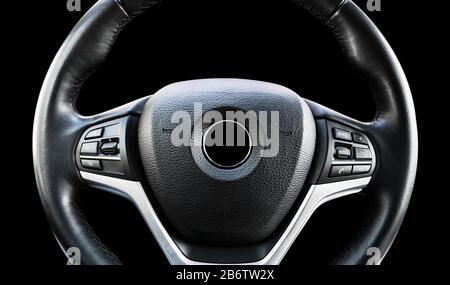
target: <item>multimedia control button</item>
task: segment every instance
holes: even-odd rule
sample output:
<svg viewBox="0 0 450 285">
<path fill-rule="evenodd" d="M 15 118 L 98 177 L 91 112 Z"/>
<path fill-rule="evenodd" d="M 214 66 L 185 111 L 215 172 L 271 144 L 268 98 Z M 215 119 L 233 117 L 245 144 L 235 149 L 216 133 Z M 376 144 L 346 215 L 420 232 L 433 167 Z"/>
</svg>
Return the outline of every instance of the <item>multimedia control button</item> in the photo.
<svg viewBox="0 0 450 285">
<path fill-rule="evenodd" d="M 371 165 L 354 165 L 353 168 L 353 172 L 351 173 L 356 175 L 359 174 L 364 174 L 368 173 L 371 169 Z"/>
<path fill-rule="evenodd" d="M 350 165 L 334 165 L 336 166 L 332 166 L 329 176 L 332 177 L 339 177 L 344 176 L 351 175 L 352 171 L 352 166 Z"/>
<path fill-rule="evenodd" d="M 351 149 L 347 147 L 338 146 L 337 148 L 336 146 L 336 152 L 335 154 L 336 158 L 341 159 L 350 159 L 351 157 Z"/>
<path fill-rule="evenodd" d="M 99 160 L 81 159 L 81 164 L 84 168 L 98 170 L 102 170 L 101 163 Z"/>
<path fill-rule="evenodd" d="M 362 148 L 356 147 L 354 149 L 354 154 L 355 160 L 372 160 L 372 157 L 370 149 L 366 148 Z"/>
<path fill-rule="evenodd" d="M 115 125 L 106 126 L 104 129 L 103 137 L 107 138 L 108 137 L 116 137 L 120 136 L 121 125 L 119 124 L 113 124 Z"/>
<path fill-rule="evenodd" d="M 361 135 L 360 134 L 352 133 L 353 142 L 361 144 L 365 144 L 366 145 L 368 144 L 366 139 Z"/>
<path fill-rule="evenodd" d="M 352 141 L 352 137 L 350 132 L 348 131 L 343 130 L 338 128 L 333 128 L 333 135 L 335 139 L 348 141 Z"/>
<path fill-rule="evenodd" d="M 100 149 L 103 154 L 108 155 L 113 155 L 119 153 L 118 142 L 105 142 L 107 143 L 103 143 Z"/>
<path fill-rule="evenodd" d="M 80 151 L 82 155 L 97 155 L 98 151 L 98 142 L 90 142 L 88 143 L 83 143 L 81 147 L 81 151 Z"/>
<path fill-rule="evenodd" d="M 85 139 L 88 139 L 101 138 L 103 133 L 103 128 L 98 128 L 100 129 L 96 129 L 89 132 L 85 137 Z"/>
</svg>

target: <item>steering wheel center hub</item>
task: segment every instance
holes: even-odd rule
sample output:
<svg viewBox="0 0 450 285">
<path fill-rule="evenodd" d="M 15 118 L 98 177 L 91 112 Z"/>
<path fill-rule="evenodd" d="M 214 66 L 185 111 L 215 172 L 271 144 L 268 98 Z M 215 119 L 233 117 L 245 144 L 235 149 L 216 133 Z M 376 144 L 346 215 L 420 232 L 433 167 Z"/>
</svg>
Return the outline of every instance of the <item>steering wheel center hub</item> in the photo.
<svg viewBox="0 0 450 285">
<path fill-rule="evenodd" d="M 314 152 L 315 140 L 315 122 L 307 105 L 296 93 L 282 86 L 264 82 L 235 79 L 208 79 L 176 83 L 163 88 L 150 98 L 142 114 L 139 125 L 139 145 L 144 168 L 153 193 L 161 209 L 178 233 L 183 239 L 199 243 L 241 245 L 260 241 L 268 237 L 277 227 L 296 200 L 306 178 Z"/>
<path fill-rule="evenodd" d="M 224 120 L 214 124 L 204 133 L 202 145 L 203 151 L 208 160 L 214 165 L 223 168 L 236 168 L 245 162 L 248 158 L 252 150 L 252 141 L 248 130 L 241 124 L 235 121 L 229 120 Z"/>
</svg>

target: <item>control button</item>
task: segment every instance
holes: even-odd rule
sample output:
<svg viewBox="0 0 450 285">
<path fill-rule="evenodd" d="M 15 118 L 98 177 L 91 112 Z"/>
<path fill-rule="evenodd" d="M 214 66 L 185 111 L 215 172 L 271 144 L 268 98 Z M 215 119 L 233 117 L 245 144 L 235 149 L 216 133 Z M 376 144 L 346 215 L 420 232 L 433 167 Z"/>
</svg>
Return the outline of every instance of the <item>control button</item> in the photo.
<svg viewBox="0 0 450 285">
<path fill-rule="evenodd" d="M 89 139 L 100 138 L 102 137 L 103 129 L 104 128 L 98 128 L 100 129 L 96 129 L 89 132 L 85 137 L 85 139 Z"/>
<path fill-rule="evenodd" d="M 350 132 L 348 131 L 343 130 L 338 128 L 333 128 L 333 135 L 335 139 L 343 140 L 348 141 L 352 141 L 352 137 Z"/>
<path fill-rule="evenodd" d="M 371 165 L 354 165 L 353 168 L 352 174 L 364 174 L 368 173 L 371 169 Z"/>
<path fill-rule="evenodd" d="M 366 145 L 368 144 L 366 139 L 361 135 L 360 134 L 352 133 L 353 141 L 353 142 L 361 144 L 365 144 Z"/>
<path fill-rule="evenodd" d="M 80 151 L 82 155 L 97 155 L 98 146 L 98 142 L 90 142 L 88 143 L 83 143 L 81 147 L 81 151 Z"/>
<path fill-rule="evenodd" d="M 341 159 L 350 159 L 351 157 L 351 149 L 347 147 L 338 146 L 337 148 L 336 146 L 336 158 Z"/>
<path fill-rule="evenodd" d="M 106 137 L 116 137 L 120 135 L 120 124 L 113 124 L 115 125 L 108 126 L 104 128 L 104 132 L 103 136 Z"/>
<path fill-rule="evenodd" d="M 85 168 L 97 170 L 102 170 L 101 164 L 102 163 L 98 160 L 82 159 L 81 161 L 81 165 Z"/>
<path fill-rule="evenodd" d="M 103 143 L 100 149 L 101 152 L 106 155 L 113 155 L 119 153 L 118 142 L 105 142 L 107 143 Z"/>
<path fill-rule="evenodd" d="M 338 177 L 350 175 L 352 172 L 352 166 L 344 165 L 335 165 L 337 166 L 332 166 L 329 177 Z"/>
<path fill-rule="evenodd" d="M 355 160 L 372 160 L 372 157 L 370 149 L 366 148 L 361 148 L 355 147 L 354 150 L 354 154 Z"/>
</svg>

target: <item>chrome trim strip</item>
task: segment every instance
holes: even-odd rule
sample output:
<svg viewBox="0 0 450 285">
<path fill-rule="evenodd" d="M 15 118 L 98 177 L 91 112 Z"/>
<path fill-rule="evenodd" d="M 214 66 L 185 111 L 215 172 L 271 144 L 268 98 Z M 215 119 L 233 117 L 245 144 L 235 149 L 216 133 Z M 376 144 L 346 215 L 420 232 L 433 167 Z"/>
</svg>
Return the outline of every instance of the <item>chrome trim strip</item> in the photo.
<svg viewBox="0 0 450 285">
<path fill-rule="evenodd" d="M 80 155 L 80 159 L 85 159 L 102 160 L 120 161 L 122 161 L 121 160 L 120 156 L 92 156 Z"/>
<path fill-rule="evenodd" d="M 265 257 L 258 261 L 250 263 L 241 263 L 238 265 L 278 265 L 281 261 L 315 210 L 321 205 L 331 200 L 351 194 L 359 192 L 370 182 L 371 177 L 362 178 L 332 183 L 316 185 L 311 186 L 304 200 L 284 232 L 275 245 Z M 169 261 L 173 265 L 213 265 L 210 263 L 206 263 L 189 260 L 180 250 L 162 224 L 157 215 L 140 182 L 124 180 L 120 179 L 81 171 L 80 174 L 85 181 L 89 182 L 92 186 L 124 196 L 131 200 L 137 207 L 164 253 Z"/>
<path fill-rule="evenodd" d="M 333 161 L 332 160 L 331 165 L 371 165 L 373 168 L 373 160 L 367 160 L 355 161 L 349 160 L 351 161 L 345 160 L 341 161 Z"/>
</svg>

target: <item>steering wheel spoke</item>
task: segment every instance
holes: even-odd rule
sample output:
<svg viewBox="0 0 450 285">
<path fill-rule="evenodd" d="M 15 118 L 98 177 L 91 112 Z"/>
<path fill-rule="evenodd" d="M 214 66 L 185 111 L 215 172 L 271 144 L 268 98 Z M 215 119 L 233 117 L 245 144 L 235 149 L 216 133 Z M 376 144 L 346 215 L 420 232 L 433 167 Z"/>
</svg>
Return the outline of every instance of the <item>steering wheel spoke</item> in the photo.
<svg viewBox="0 0 450 285">
<path fill-rule="evenodd" d="M 307 100 L 307 103 L 311 110 L 316 121 L 317 139 L 316 161 L 311 170 L 311 181 L 315 184 L 323 184 L 357 179 L 371 177 L 376 167 L 377 157 L 375 149 L 370 136 L 372 125 L 369 123 L 364 123 L 346 116 L 312 101 Z"/>
<path fill-rule="evenodd" d="M 84 122 L 82 132 L 77 143 L 75 158 L 77 166 L 80 171 L 85 172 L 131 180 L 139 178 L 138 167 L 135 163 L 139 160 L 139 156 L 137 144 L 137 128 L 139 117 L 145 104 L 149 97 L 145 97 L 97 115 L 82 118 Z"/>
</svg>

